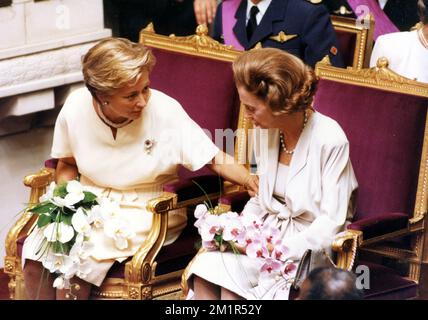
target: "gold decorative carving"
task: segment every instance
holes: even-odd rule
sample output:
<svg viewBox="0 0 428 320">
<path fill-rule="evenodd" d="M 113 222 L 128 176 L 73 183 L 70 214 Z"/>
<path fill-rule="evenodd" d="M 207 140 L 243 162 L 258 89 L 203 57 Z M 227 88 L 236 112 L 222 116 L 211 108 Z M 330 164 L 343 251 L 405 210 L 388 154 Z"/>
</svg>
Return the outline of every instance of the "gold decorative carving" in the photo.
<svg viewBox="0 0 428 320">
<path fill-rule="evenodd" d="M 16 265 L 15 258 L 13 257 L 6 257 L 5 260 L 4 267 L 4 271 L 6 274 L 10 274 L 14 275 L 15 273 L 15 263 Z"/>
<path fill-rule="evenodd" d="M 11 300 L 15 300 L 15 294 L 16 286 L 16 282 L 14 277 L 11 277 L 9 283 L 8 282 L 9 297 Z"/>
<path fill-rule="evenodd" d="M 172 193 L 168 193 L 164 192 L 161 196 L 154 199 L 148 201 L 147 207 L 148 208 L 146 209 L 155 214 L 162 213 L 172 209 L 177 202 L 177 195 L 176 195 Z"/>
<path fill-rule="evenodd" d="M 406 94 L 411 94 L 423 97 L 428 97 L 428 85 L 404 77 L 387 68 L 387 62 L 385 58 L 381 58 L 377 66 L 372 68 L 359 70 L 348 67 L 347 69 L 337 68 L 322 62 L 317 63 L 315 70 L 317 76 L 321 78 L 354 85 L 368 87 L 383 90 Z"/>
<path fill-rule="evenodd" d="M 144 300 L 148 300 L 152 299 L 152 291 L 151 286 L 145 286 L 147 287 L 143 287 L 141 293 L 141 298 Z"/>
<path fill-rule="evenodd" d="M 196 29 L 196 34 L 191 36 L 183 37 L 178 37 L 173 34 L 166 36 L 155 34 L 149 28 L 148 30 L 144 29 L 140 32 L 140 42 L 150 47 L 158 48 L 180 53 L 191 54 L 197 56 L 205 57 L 218 60 L 230 62 L 237 58 L 241 52 L 235 49 L 230 45 L 224 45 L 208 36 L 208 29 L 206 25 L 199 25 Z"/>
<path fill-rule="evenodd" d="M 145 263 L 143 266 L 142 275 L 142 279 L 144 283 L 148 283 L 150 281 L 152 273 L 151 271 L 151 267 L 149 263 Z"/>
<path fill-rule="evenodd" d="M 130 286 L 128 290 L 128 298 L 132 300 L 141 300 L 140 297 L 140 290 L 139 286 Z"/>
<path fill-rule="evenodd" d="M 347 270 L 351 270 L 355 262 L 356 255 L 358 246 L 362 243 L 363 235 L 361 231 L 351 230 L 347 230 L 339 234 L 338 234 L 332 244 L 332 249 L 337 252 L 337 260 L 336 267 Z"/>
<path fill-rule="evenodd" d="M 150 22 L 142 31 L 142 32 L 149 33 L 155 33 L 155 31 L 154 26 L 152 22 Z"/>
</svg>

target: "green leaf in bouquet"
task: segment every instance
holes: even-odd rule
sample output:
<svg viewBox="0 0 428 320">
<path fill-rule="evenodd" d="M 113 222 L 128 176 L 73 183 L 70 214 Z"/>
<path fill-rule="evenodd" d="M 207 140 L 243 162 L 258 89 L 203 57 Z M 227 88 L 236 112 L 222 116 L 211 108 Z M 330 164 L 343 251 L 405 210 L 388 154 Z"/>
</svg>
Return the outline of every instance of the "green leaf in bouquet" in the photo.
<svg viewBox="0 0 428 320">
<path fill-rule="evenodd" d="M 34 214 L 39 214 L 50 215 L 57 207 L 56 205 L 48 201 L 45 201 L 35 206 L 28 211 L 32 212 Z"/>
<path fill-rule="evenodd" d="M 71 244 L 69 242 L 65 243 L 62 243 L 58 241 L 52 243 L 52 249 L 54 253 L 67 254 L 68 254 L 71 248 Z"/>
<path fill-rule="evenodd" d="M 52 217 L 49 215 L 40 214 L 37 220 L 37 225 L 40 229 L 41 228 L 47 225 L 53 221 Z"/>
<path fill-rule="evenodd" d="M 76 212 L 75 211 L 69 208 L 65 207 L 63 207 L 62 210 L 61 209 L 63 215 L 72 215 Z"/>
<path fill-rule="evenodd" d="M 214 237 L 215 241 L 221 244 L 222 244 L 223 240 L 222 235 L 216 234 Z"/>
<path fill-rule="evenodd" d="M 94 202 L 96 200 L 97 196 L 91 192 L 85 191 L 83 192 L 85 196 L 83 200 L 81 201 L 86 204 L 87 203 Z"/>
<path fill-rule="evenodd" d="M 204 201 L 205 206 L 210 210 L 213 210 L 214 207 L 208 195 L 201 185 L 194 180 L 191 181 L 204 193 L 204 194 L 207 200 L 208 201 Z"/>
<path fill-rule="evenodd" d="M 66 188 L 67 184 L 65 183 L 64 183 L 57 185 L 57 186 L 54 190 L 53 195 L 56 196 L 63 198 L 67 195 L 67 191 Z"/>
<path fill-rule="evenodd" d="M 64 223 L 71 226 L 72 225 L 71 221 L 72 219 L 72 215 L 61 215 L 60 219 L 59 220 Z"/>
</svg>

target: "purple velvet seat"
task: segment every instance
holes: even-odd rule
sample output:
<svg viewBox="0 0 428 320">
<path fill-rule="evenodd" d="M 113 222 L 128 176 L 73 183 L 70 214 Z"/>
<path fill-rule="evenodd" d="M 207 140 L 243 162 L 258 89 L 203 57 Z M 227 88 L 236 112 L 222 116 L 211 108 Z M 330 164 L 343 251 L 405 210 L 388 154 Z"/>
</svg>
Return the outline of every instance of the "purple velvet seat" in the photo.
<svg viewBox="0 0 428 320">
<path fill-rule="evenodd" d="M 373 223 L 379 224 L 380 220 L 397 221 L 403 216 L 411 217 L 414 210 L 417 185 L 427 111 L 426 99 L 397 93 L 393 93 L 369 88 L 358 87 L 351 84 L 344 84 L 321 79 L 315 101 L 316 110 L 335 119 L 343 128 L 349 140 L 351 161 L 359 183 L 357 209 L 354 219 L 354 226 L 364 219 L 376 219 Z M 403 227 L 402 223 L 397 224 Z"/>
</svg>

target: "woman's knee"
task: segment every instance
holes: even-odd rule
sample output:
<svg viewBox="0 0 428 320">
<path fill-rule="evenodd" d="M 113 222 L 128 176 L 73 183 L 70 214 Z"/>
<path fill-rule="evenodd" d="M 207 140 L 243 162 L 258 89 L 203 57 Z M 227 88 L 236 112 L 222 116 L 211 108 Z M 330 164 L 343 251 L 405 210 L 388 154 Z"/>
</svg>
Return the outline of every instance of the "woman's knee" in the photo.
<svg viewBox="0 0 428 320">
<path fill-rule="evenodd" d="M 42 263 L 35 261 L 31 260 L 27 260 L 23 269 L 24 277 L 31 278 L 36 277 L 36 276 L 40 277 L 44 271 L 44 267 L 43 267 Z"/>
</svg>

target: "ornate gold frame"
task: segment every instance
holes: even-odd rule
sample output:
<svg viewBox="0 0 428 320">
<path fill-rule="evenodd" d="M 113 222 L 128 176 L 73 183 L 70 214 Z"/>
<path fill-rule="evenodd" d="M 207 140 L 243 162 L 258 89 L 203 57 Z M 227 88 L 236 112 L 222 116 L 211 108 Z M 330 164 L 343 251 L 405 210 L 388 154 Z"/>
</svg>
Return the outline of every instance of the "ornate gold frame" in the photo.
<svg viewBox="0 0 428 320">
<path fill-rule="evenodd" d="M 409 278 L 417 282 L 419 281 L 422 264 L 428 264 L 428 247 L 423 245 L 427 238 L 425 227 L 428 208 L 428 112 L 425 121 L 425 132 L 419 172 L 417 191 L 413 215 L 409 220 L 407 228 L 364 241 L 362 232 L 349 230 L 339 236 L 333 244 L 333 248 L 338 254 L 338 261 L 340 268 L 351 269 L 354 263 L 356 254 L 358 249 L 401 260 L 406 261 L 410 264 Z M 350 68 L 344 69 L 332 67 L 327 56 L 316 65 L 315 72 L 319 78 L 350 84 L 357 86 L 373 88 L 382 90 L 428 98 L 428 85 L 403 77 L 389 69 L 387 59 L 381 57 L 377 62 L 377 66 L 369 69 L 356 69 Z M 410 235 L 414 236 L 412 250 L 407 250 L 389 247 L 383 244 L 382 241 L 403 236 Z"/>
<path fill-rule="evenodd" d="M 335 30 L 339 30 L 348 33 L 352 33 L 356 34 L 356 38 L 354 58 L 352 67 L 359 69 L 365 68 L 369 66 L 370 58 L 373 47 L 374 17 L 370 14 L 363 19 L 369 23 L 368 29 L 361 25 L 358 25 L 356 19 L 337 16 L 331 16 L 332 23 Z"/>
</svg>

